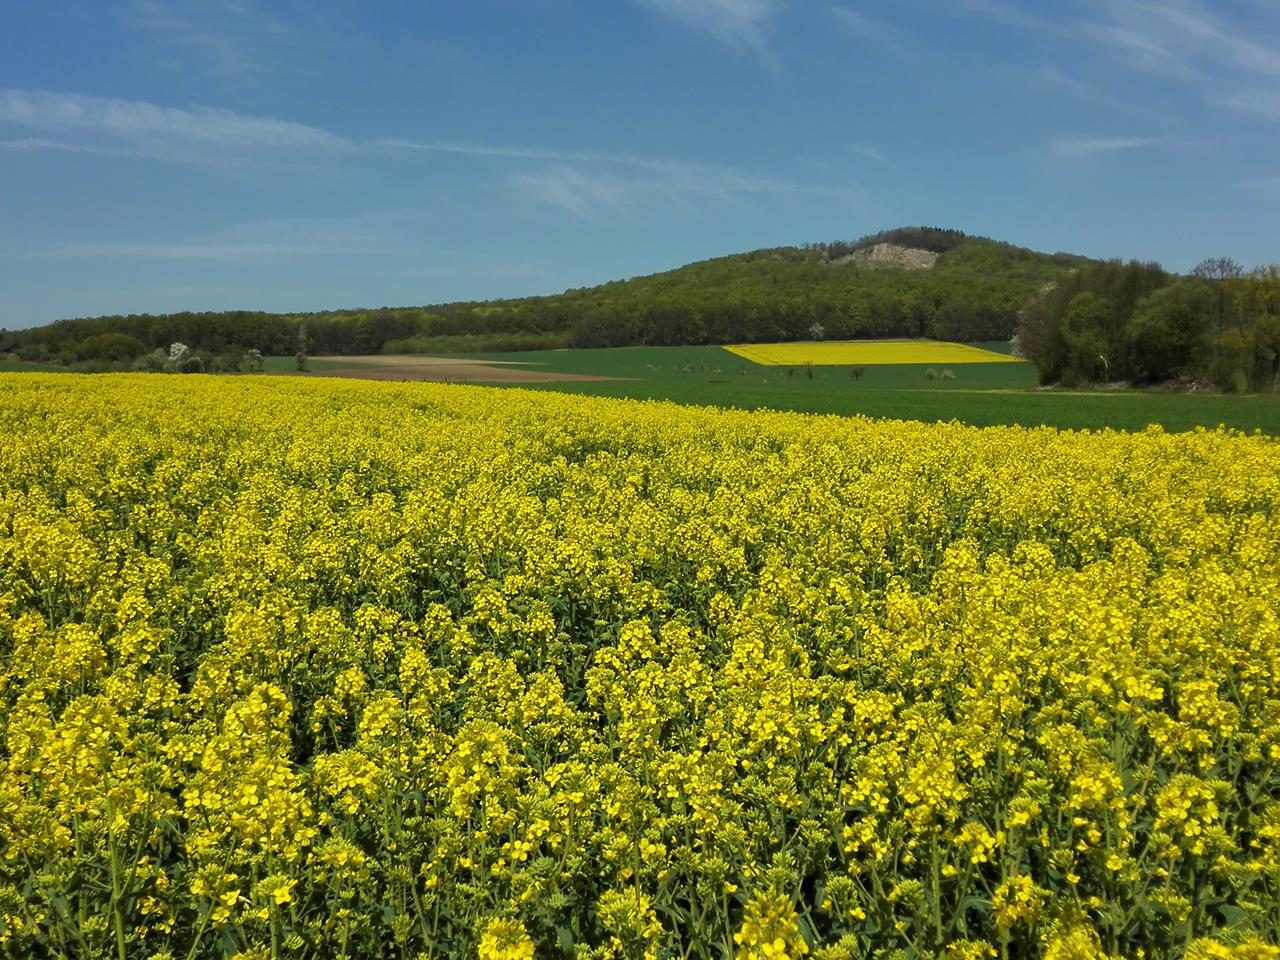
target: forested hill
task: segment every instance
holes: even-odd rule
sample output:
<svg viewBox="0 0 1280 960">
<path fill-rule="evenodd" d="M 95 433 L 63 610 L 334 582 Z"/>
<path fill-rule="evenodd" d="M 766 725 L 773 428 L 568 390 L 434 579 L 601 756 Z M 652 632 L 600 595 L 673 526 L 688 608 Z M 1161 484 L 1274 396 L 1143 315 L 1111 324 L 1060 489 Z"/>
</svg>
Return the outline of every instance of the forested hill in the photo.
<svg viewBox="0 0 1280 960">
<path fill-rule="evenodd" d="M 305 325 L 306 351 L 323 355 L 452 350 L 694 344 L 804 339 L 819 334 L 828 338 L 923 336 L 962 341 L 1005 339 L 1015 332 L 1018 312 L 1033 295 L 1086 261 L 1067 254 L 1044 254 L 951 230 L 908 227 L 847 242 L 767 249 L 694 263 L 675 270 L 551 296 L 418 307 L 341 310 L 304 314 L 276 314 L 246 311 L 117 316 L 70 320 L 0 335 L 0 347 L 28 358 L 68 362 L 119 361 L 181 341 L 195 351 L 216 355 L 256 348 L 266 354 L 293 354 L 298 348 L 300 327 Z"/>
</svg>

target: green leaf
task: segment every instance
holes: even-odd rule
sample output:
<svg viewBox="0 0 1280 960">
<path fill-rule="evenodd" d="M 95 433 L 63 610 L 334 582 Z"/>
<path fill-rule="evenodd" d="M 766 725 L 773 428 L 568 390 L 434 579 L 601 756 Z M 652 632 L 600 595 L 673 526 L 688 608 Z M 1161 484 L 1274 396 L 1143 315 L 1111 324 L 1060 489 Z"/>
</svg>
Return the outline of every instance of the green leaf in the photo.
<svg viewBox="0 0 1280 960">
<path fill-rule="evenodd" d="M 561 949 L 567 953 L 572 953 L 574 945 L 574 938 L 572 930 L 567 926 L 561 925 L 556 927 L 557 941 Z"/>
</svg>

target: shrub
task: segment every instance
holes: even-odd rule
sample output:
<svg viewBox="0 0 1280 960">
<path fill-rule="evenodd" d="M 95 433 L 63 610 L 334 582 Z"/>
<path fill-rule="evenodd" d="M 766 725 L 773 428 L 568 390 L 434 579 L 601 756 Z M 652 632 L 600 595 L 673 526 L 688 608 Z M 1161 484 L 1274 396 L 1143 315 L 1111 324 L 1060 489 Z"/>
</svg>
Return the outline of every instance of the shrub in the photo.
<svg viewBox="0 0 1280 960">
<path fill-rule="evenodd" d="M 16 350 L 17 357 L 26 362 L 40 362 L 49 358 L 45 344 L 41 343 L 21 344 Z"/>
<path fill-rule="evenodd" d="M 145 352 L 145 345 L 137 338 L 120 333 L 105 333 L 87 338 L 80 343 L 77 352 L 82 360 L 122 361 L 131 361 Z"/>
<path fill-rule="evenodd" d="M 133 370 L 137 372 L 164 372 L 168 357 L 166 353 L 161 347 L 153 351 L 136 358 L 132 366 Z"/>
</svg>

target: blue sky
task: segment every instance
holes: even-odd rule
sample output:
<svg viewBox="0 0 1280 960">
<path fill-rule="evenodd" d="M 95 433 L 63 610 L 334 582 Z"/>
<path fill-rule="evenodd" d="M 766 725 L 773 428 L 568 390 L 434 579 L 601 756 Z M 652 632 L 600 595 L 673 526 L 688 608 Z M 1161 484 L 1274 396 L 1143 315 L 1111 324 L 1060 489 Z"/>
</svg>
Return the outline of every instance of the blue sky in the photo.
<svg viewBox="0 0 1280 960">
<path fill-rule="evenodd" d="M 1152 259 L 1184 271 L 1206 256 L 1232 256 L 1248 266 L 1280 260 L 1280 4 L 1275 0 L 860 0 L 476 0 L 430 3 L 419 0 L 0 0 L 0 326 L 15 328 L 69 316 L 190 309 L 308 309 L 413 304 L 554 292 L 764 246 L 843 239 L 906 223 L 950 226 L 1050 251 Z"/>
</svg>

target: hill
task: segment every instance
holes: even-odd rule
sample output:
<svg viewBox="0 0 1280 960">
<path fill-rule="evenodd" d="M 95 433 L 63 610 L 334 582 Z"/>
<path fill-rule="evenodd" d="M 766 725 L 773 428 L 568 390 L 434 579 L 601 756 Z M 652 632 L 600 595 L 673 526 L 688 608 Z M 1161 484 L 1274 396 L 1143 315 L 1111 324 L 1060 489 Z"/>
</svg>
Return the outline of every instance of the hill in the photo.
<svg viewBox="0 0 1280 960">
<path fill-rule="evenodd" d="M 252 348 L 272 355 L 297 351 L 299 326 L 305 326 L 307 352 L 325 354 L 491 350 L 776 341 L 809 338 L 819 331 L 827 338 L 926 336 L 961 341 L 1008 339 L 1015 332 L 1020 308 L 1037 292 L 1088 260 L 1065 254 L 1045 254 L 953 230 L 904 228 L 845 242 L 765 249 L 694 263 L 666 272 L 540 297 L 408 307 L 281 314 L 247 311 L 115 316 L 65 320 L 0 336 L 0 347 L 29 359 L 67 363 L 119 363 L 179 341 L 208 356 L 240 353 Z"/>
</svg>

